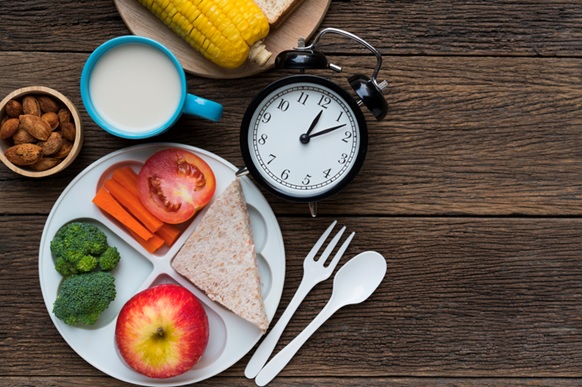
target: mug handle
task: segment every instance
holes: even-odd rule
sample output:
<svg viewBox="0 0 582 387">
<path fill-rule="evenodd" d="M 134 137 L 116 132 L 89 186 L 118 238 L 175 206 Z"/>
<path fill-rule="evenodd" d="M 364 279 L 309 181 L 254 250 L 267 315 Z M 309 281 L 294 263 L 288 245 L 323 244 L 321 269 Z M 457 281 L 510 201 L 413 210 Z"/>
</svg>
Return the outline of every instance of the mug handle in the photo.
<svg viewBox="0 0 582 387">
<path fill-rule="evenodd" d="M 210 120 L 215 122 L 220 120 L 222 116 L 223 110 L 223 106 L 216 102 L 197 96 L 193 94 L 186 94 L 186 97 L 182 112 L 186 114 L 193 115 Z"/>
</svg>

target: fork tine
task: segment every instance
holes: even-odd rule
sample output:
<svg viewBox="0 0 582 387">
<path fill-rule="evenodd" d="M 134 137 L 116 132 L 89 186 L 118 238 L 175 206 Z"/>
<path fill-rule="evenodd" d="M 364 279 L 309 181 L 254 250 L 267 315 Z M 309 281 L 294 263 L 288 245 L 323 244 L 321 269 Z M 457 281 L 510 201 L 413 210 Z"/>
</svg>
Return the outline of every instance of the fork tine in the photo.
<svg viewBox="0 0 582 387">
<path fill-rule="evenodd" d="M 337 220 L 334 220 L 332 223 L 321 236 L 312 248 L 311 250 L 306 257 L 306 259 L 313 259 L 333 229 L 337 223 Z"/>
<path fill-rule="evenodd" d="M 328 270 L 333 271 L 335 267 L 336 266 L 347 249 L 352 240 L 355 235 L 355 232 L 352 232 L 346 239 L 340 248 L 339 248 L 334 257 L 327 267 Z"/>
<path fill-rule="evenodd" d="M 339 241 L 339 240 L 343 234 L 346 228 L 344 225 L 340 230 L 329 243 L 328 245 L 318 260 L 318 263 L 320 260 L 323 264 L 325 262 Z"/>
</svg>

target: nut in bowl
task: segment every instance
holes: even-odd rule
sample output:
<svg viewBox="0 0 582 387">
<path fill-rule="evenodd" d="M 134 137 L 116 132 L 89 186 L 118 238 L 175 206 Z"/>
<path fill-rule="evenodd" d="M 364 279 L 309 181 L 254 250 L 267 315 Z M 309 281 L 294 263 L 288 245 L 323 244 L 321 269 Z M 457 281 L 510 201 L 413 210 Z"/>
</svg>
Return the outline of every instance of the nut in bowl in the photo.
<svg viewBox="0 0 582 387">
<path fill-rule="evenodd" d="M 39 178 L 49 176 L 58 173 L 70 165 L 79 154 L 83 140 L 83 135 L 80 117 L 76 108 L 70 100 L 58 91 L 47 87 L 39 86 L 32 86 L 18 89 L 6 96 L 0 103 L 0 160 L 11 170 L 23 176 Z"/>
</svg>

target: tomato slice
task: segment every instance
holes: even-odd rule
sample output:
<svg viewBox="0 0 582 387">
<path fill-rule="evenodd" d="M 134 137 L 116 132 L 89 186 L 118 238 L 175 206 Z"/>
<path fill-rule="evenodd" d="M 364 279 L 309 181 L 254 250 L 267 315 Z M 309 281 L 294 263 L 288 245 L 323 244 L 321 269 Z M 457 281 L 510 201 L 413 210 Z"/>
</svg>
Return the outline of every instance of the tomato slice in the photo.
<svg viewBox="0 0 582 387">
<path fill-rule="evenodd" d="M 161 221 L 172 224 L 182 223 L 193 217 L 195 213 L 208 204 L 214 194 L 216 186 L 215 176 L 211 168 L 202 158 L 187 150 L 176 148 L 169 148 L 157 152 L 148 158 L 138 174 L 138 186 L 140 199 L 146 208 Z"/>
</svg>

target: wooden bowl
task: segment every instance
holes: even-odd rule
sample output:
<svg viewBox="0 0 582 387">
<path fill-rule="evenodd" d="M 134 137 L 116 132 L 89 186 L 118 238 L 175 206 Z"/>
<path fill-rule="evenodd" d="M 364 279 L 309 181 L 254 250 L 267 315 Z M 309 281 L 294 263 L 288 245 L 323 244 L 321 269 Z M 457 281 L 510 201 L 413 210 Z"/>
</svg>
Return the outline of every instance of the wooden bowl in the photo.
<svg viewBox="0 0 582 387">
<path fill-rule="evenodd" d="M 70 118 L 76 129 L 74 140 L 68 144 L 72 146 L 66 157 L 60 157 L 58 164 L 44 170 L 36 170 L 28 166 L 20 166 L 13 163 L 6 158 L 5 151 L 14 144 L 13 138 L 0 139 L 0 160 L 11 170 L 18 174 L 28 177 L 39 178 L 53 175 L 67 168 L 75 159 L 78 155 L 82 146 L 83 140 L 83 132 L 80 117 L 76 108 L 70 100 L 58 91 L 47 87 L 39 86 L 31 86 L 18 89 L 6 96 L 0 103 L 0 124 L 4 119 L 9 117 L 6 111 L 6 106 L 9 101 L 14 100 L 21 102 L 26 95 L 41 96 L 49 96 L 59 107 L 59 109 L 67 109 L 70 113 Z M 60 126 L 53 131 L 59 131 Z M 50 155 L 45 157 L 51 157 Z"/>
</svg>

